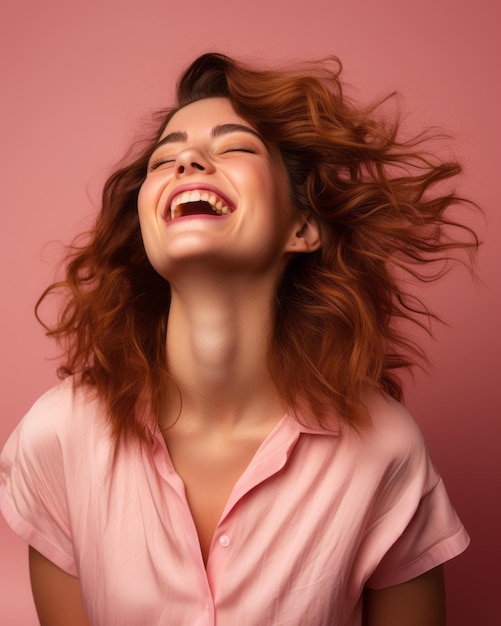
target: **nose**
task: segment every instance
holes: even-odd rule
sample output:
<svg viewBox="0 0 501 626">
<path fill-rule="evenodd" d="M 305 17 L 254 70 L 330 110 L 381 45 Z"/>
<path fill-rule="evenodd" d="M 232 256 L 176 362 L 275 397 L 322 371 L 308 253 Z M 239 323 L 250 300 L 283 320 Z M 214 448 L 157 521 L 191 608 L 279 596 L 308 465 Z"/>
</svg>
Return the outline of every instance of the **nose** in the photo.
<svg viewBox="0 0 501 626">
<path fill-rule="evenodd" d="M 183 150 L 177 155 L 175 171 L 177 176 L 186 175 L 199 172 L 210 173 L 213 168 L 210 161 L 203 151 L 196 148 L 188 148 Z"/>
</svg>

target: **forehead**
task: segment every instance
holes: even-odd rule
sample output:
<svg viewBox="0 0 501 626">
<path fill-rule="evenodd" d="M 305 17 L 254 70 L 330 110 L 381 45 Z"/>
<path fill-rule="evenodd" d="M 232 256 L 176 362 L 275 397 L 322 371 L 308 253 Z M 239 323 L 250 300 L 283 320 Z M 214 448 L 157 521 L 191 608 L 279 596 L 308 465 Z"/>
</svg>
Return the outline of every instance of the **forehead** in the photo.
<svg viewBox="0 0 501 626">
<path fill-rule="evenodd" d="M 169 133 L 177 131 L 190 133 L 190 131 L 205 130 L 209 132 L 215 126 L 228 123 L 238 123 L 252 128 L 252 126 L 243 118 L 236 113 L 231 103 L 227 98 L 218 97 L 199 100 L 189 104 L 176 111 L 163 130 L 162 137 Z"/>
</svg>

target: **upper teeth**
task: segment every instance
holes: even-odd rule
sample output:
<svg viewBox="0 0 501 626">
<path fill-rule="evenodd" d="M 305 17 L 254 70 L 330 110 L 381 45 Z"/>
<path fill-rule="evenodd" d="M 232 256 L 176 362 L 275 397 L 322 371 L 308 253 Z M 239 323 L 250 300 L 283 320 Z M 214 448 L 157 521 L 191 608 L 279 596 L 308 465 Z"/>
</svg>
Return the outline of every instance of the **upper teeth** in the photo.
<svg viewBox="0 0 501 626">
<path fill-rule="evenodd" d="M 213 211 L 220 215 L 228 213 L 230 209 L 228 207 L 222 199 L 214 193 L 206 191 L 193 190 L 183 192 L 178 195 L 172 200 L 170 210 L 172 219 L 173 219 L 182 215 L 182 209 L 179 209 L 180 205 L 190 202 L 204 201 L 210 204 Z"/>
</svg>

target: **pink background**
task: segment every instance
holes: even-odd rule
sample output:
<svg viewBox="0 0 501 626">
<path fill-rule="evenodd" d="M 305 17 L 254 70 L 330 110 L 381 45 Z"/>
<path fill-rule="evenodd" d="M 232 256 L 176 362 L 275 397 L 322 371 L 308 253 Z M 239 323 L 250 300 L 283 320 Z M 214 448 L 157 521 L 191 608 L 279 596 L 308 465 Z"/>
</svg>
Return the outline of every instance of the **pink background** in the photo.
<svg viewBox="0 0 501 626">
<path fill-rule="evenodd" d="M 419 373 L 408 384 L 406 401 L 424 431 L 436 463 L 447 484 L 452 499 L 473 539 L 467 553 L 448 565 L 450 624 L 457 626 L 491 625 L 498 614 L 500 539 L 500 372 L 500 212 L 498 204 L 500 125 L 498 3 L 488 0 L 422 0 L 413 3 L 402 0 L 310 0 L 301 3 L 282 0 L 189 2 L 88 0 L 77 5 L 66 1 L 20 2 L 4 4 L 0 29 L 0 57 L 2 65 L 1 131 L 2 219 L 0 276 L 3 292 L 0 314 L 2 384 L 0 445 L 39 394 L 55 382 L 54 349 L 31 314 L 38 294 L 53 276 L 63 243 L 91 223 L 103 180 L 132 139 L 145 113 L 170 102 L 172 85 L 180 70 L 199 53 L 211 50 L 272 61 L 337 54 L 345 65 L 345 77 L 364 99 L 396 89 L 402 92 L 411 124 L 440 124 L 455 136 L 454 150 L 466 167 L 462 189 L 485 207 L 486 220 L 474 219 L 485 243 L 478 259 L 483 284 L 473 282 L 466 271 L 457 269 L 439 286 L 428 289 L 428 300 L 450 324 L 436 329 L 436 341 L 423 340 L 435 366 L 430 375 Z M 37 624 L 29 590 L 25 546 L 0 521 L 0 622 L 9 626 Z"/>
</svg>

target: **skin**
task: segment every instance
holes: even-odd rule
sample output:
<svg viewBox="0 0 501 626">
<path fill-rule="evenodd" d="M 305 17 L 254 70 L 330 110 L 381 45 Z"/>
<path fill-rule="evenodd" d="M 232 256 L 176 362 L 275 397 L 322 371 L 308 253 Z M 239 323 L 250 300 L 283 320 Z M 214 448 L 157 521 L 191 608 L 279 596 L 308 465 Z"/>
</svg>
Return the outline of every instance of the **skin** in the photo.
<svg viewBox="0 0 501 626">
<path fill-rule="evenodd" d="M 90 626 L 84 609 L 79 579 L 66 573 L 31 547 L 29 547 L 29 562 L 31 585 L 36 608 L 41 626 Z"/>
<path fill-rule="evenodd" d="M 364 617 L 363 626 L 446 626 L 446 616 L 445 589 L 443 567 L 439 566 L 412 580 L 405 583 L 380 590 L 366 590 L 364 597 Z"/>
<path fill-rule="evenodd" d="M 280 276 L 291 253 L 312 250 L 319 246 L 318 229 L 291 206 L 287 175 L 278 151 L 254 135 L 249 124 L 237 115 L 227 100 L 216 98 L 190 104 L 177 113 L 164 131 L 164 137 L 185 132 L 185 140 L 164 145 L 153 154 L 152 161 L 166 161 L 163 165 L 150 172 L 140 192 L 138 206 L 145 247 L 153 266 L 171 283 L 172 295 L 167 333 L 168 368 L 176 387 L 169 396 L 175 401 L 167 404 L 163 422 L 165 438 L 175 467 L 185 484 L 188 499 L 199 535 L 203 557 L 207 560 L 214 530 L 233 486 L 262 442 L 284 413 L 284 407 L 267 368 L 267 341 L 271 326 L 273 301 Z M 168 223 L 164 220 L 166 200 L 179 189 L 191 184 L 215 187 L 230 199 L 235 209 L 229 216 L 218 218 L 184 218 Z M 214 129 L 227 124 L 238 124 L 250 129 L 213 137 Z M 181 394 L 183 399 L 182 412 L 177 400 Z"/>
<path fill-rule="evenodd" d="M 279 280 L 291 254 L 314 251 L 321 245 L 317 224 L 292 205 L 286 171 L 277 149 L 258 138 L 249 123 L 237 115 L 227 99 L 215 98 L 189 104 L 174 115 L 163 133 L 164 142 L 152 153 L 151 168 L 139 194 L 138 209 L 145 248 L 152 265 L 171 285 L 172 296 L 167 331 L 167 359 L 171 383 L 160 425 L 176 470 L 185 483 L 187 497 L 198 532 L 203 559 L 206 564 L 214 531 L 233 487 L 257 449 L 282 416 L 285 408 L 267 367 L 267 343 L 271 331 L 273 304 Z M 445 623 L 443 616 L 443 581 L 437 569 L 414 580 L 388 589 L 366 592 L 364 616 L 366 626 L 440 626 Z M 33 591 L 42 625 L 86 624 L 78 582 L 31 549 L 30 562 Z M 207 185 L 220 191 L 234 210 L 225 217 L 183 217 L 169 222 L 165 209 L 169 199 L 186 185 L 204 189 Z M 229 124 L 247 128 L 221 132 Z"/>
</svg>

